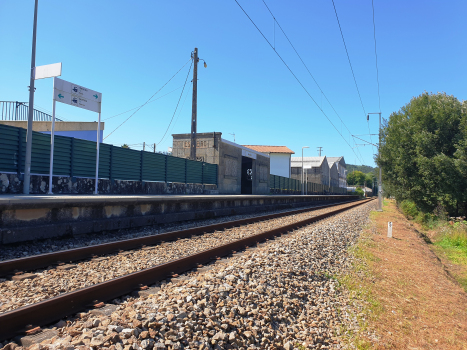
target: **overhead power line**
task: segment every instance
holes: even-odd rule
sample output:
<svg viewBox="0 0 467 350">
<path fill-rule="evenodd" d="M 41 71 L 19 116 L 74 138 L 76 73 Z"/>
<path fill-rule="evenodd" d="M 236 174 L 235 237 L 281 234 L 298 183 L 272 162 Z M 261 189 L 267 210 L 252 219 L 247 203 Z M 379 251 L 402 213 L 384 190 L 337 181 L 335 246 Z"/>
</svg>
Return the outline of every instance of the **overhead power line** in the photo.
<svg viewBox="0 0 467 350">
<path fill-rule="evenodd" d="M 343 42 L 346 53 L 353 78 L 356 88 L 361 104 L 365 117 L 367 115 L 365 110 L 361 96 L 356 79 L 349 55 L 341 26 L 334 1 L 335 0 L 332 0 L 333 5 L 336 17 L 336 18 L 339 28 Z M 369 122 L 367 119 L 367 123 L 369 134 L 371 134 L 370 129 Z M 372 139 L 370 135 L 371 144 L 372 143 Z M 373 146 L 373 151 L 375 151 L 374 147 Z"/>
<path fill-rule="evenodd" d="M 173 90 L 153 100 L 148 102 L 147 104 L 152 103 L 170 94 L 183 87 L 183 85 L 180 85 L 180 86 Z M 127 113 L 143 106 L 144 105 L 141 105 L 126 111 L 113 116 L 107 118 L 102 120 L 103 121 L 105 121 L 113 118 Z"/>
<path fill-rule="evenodd" d="M 376 71 L 377 78 L 378 94 L 379 108 L 379 112 L 381 112 L 380 95 L 379 76 L 378 66 L 377 53 L 376 37 L 375 22 L 374 2 L 373 0 L 372 0 L 372 4 L 373 20 L 374 34 L 375 52 Z"/>
<path fill-rule="evenodd" d="M 265 0 L 262 0 L 264 4 L 274 20 L 274 24 L 277 24 L 279 28 L 284 35 L 287 40 L 298 57 L 306 69 L 308 73 L 320 91 L 339 119 L 349 133 L 349 135 L 353 135 L 349 129 L 340 116 L 326 95 L 323 91 L 315 78 L 302 58 L 283 29 L 266 3 Z M 359 159 L 362 164 L 362 156 L 359 150 L 357 149 L 358 153 L 360 154 L 360 158 L 356 155 Z M 275 36 L 275 30 L 274 32 L 274 38 Z M 274 46 L 274 51 L 275 49 L 275 44 Z M 353 139 L 354 143 L 355 145 L 355 139 L 354 141 Z"/>
<path fill-rule="evenodd" d="M 105 137 L 104 136 L 104 140 L 107 138 L 119 128 L 127 121 L 133 116 L 143 107 L 147 104 L 148 104 L 151 99 L 158 93 L 175 77 L 191 60 L 191 58 L 171 77 L 159 90 L 158 90 L 142 105 L 124 121 L 111 132 Z"/>
<path fill-rule="evenodd" d="M 176 106 L 175 110 L 168 126 L 163 136 L 159 142 L 156 144 L 160 144 L 164 139 L 171 125 L 176 113 L 185 88 L 186 84 L 188 80 L 189 74 L 190 74 L 193 63 L 193 60 L 192 63 L 188 72 L 186 78 L 183 88 Z"/>
<path fill-rule="evenodd" d="M 348 146 L 353 150 L 351 146 L 343 136 L 337 128 L 316 101 L 311 95 L 303 84 L 298 78 L 285 61 L 281 56 L 275 49 L 268 39 L 265 36 L 256 24 L 242 7 L 237 0 L 234 0 L 247 17 L 255 27 L 264 39 L 273 50 L 292 75 L 303 89 L 309 97 L 315 104 L 329 122 L 341 137 Z M 355 156 L 358 157 L 354 151 Z"/>
<path fill-rule="evenodd" d="M 354 81 L 358 94 L 364 114 L 366 117 L 366 113 L 358 87 L 356 79 L 351 62 L 348 51 L 346 45 L 342 29 L 340 23 L 339 19 L 335 5 L 334 0 L 332 0 L 333 5 L 337 21 L 340 31 L 344 46 L 347 56 L 350 67 Z"/>
</svg>

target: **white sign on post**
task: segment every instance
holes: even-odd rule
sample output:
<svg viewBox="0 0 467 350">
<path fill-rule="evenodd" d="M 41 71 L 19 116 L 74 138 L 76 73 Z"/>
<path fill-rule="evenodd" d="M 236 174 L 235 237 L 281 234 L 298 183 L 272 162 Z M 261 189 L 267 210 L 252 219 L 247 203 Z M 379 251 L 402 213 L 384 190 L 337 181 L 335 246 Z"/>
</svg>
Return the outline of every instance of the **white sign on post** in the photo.
<svg viewBox="0 0 467 350">
<path fill-rule="evenodd" d="M 388 231 L 387 236 L 388 238 L 392 238 L 392 228 L 393 224 L 392 222 L 388 222 Z"/>
<path fill-rule="evenodd" d="M 61 76 L 62 68 L 62 63 L 60 62 L 61 63 L 50 64 L 48 65 L 38 66 L 34 68 L 34 78 L 35 80 L 53 77 Z"/>
<path fill-rule="evenodd" d="M 101 106 L 102 94 L 100 93 L 66 81 L 55 77 L 54 82 L 54 100 L 60 102 L 99 113 L 101 112 Z"/>
<path fill-rule="evenodd" d="M 52 178 L 53 162 L 54 140 L 55 116 L 55 103 L 56 101 L 95 112 L 98 113 L 97 140 L 96 146 L 97 150 L 96 158 L 95 189 L 94 194 L 98 194 L 98 175 L 99 157 L 100 135 L 101 108 L 102 94 L 96 91 L 84 87 L 55 77 L 54 80 L 53 103 L 53 118 L 52 122 L 50 164 L 49 189 L 49 194 L 52 194 Z"/>
</svg>

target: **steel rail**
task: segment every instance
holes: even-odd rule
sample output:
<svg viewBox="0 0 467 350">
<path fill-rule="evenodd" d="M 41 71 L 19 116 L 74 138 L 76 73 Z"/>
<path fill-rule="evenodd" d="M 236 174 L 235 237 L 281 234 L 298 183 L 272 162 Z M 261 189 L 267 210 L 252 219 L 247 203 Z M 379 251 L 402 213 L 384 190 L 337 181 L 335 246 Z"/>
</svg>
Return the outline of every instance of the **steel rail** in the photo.
<svg viewBox="0 0 467 350">
<path fill-rule="evenodd" d="M 369 200 L 362 200 L 331 212 L 326 213 L 254 235 L 192 255 L 153 267 L 136 272 L 91 286 L 87 287 L 11 311 L 0 315 L 0 340 L 11 338 L 25 330 L 26 325 L 43 326 L 84 309 L 88 309 L 96 300 L 100 302 L 108 301 L 131 292 L 143 285 L 148 285 L 186 271 L 196 268 L 200 264 L 205 264 L 214 258 L 225 256 L 268 239 L 271 239 L 282 234 L 324 219 L 368 202 Z"/>
<path fill-rule="evenodd" d="M 0 276 L 12 275 L 19 271 L 23 272 L 35 270 L 64 262 L 83 260 L 96 256 L 115 253 L 124 250 L 125 251 L 158 244 L 162 242 L 171 241 L 218 230 L 222 230 L 238 226 L 271 219 L 312 211 L 348 203 L 349 201 L 319 206 L 310 207 L 289 211 L 252 217 L 209 225 L 154 235 L 129 239 L 72 249 L 8 260 L 0 261 Z"/>
</svg>

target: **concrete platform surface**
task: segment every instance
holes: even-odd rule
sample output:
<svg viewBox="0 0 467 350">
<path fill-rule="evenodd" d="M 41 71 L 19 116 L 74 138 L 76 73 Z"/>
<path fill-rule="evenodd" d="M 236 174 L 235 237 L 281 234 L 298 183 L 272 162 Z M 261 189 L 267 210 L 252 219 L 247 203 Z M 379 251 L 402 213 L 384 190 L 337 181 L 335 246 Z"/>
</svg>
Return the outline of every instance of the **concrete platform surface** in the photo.
<svg viewBox="0 0 467 350">
<path fill-rule="evenodd" d="M 63 206 L 89 203 L 94 205 L 105 204 L 120 204 L 158 202 L 195 202 L 204 201 L 247 200 L 270 199 L 301 198 L 306 198 L 312 200 L 321 197 L 332 197 L 336 198 L 343 197 L 348 197 L 348 195 L 54 195 L 28 195 L 12 194 L 0 195 L 0 210 L 18 206 L 23 208 L 28 207 L 35 207 L 38 205 L 48 207 L 48 205 L 58 206 L 57 205 Z"/>
</svg>

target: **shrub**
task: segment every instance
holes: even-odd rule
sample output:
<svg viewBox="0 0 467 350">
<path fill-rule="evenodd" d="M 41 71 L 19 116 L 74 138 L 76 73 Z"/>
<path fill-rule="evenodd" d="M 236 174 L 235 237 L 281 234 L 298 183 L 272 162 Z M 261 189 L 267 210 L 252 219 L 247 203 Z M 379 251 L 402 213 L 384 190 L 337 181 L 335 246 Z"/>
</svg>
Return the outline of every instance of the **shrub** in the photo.
<svg viewBox="0 0 467 350">
<path fill-rule="evenodd" d="M 407 200 L 403 200 L 399 205 L 399 207 L 402 212 L 407 218 L 412 219 L 416 218 L 418 216 L 419 212 L 419 211 L 416 205 L 413 201 Z"/>
<path fill-rule="evenodd" d="M 361 197 L 365 196 L 364 195 L 364 191 L 360 188 L 356 188 L 355 193 Z"/>
</svg>

